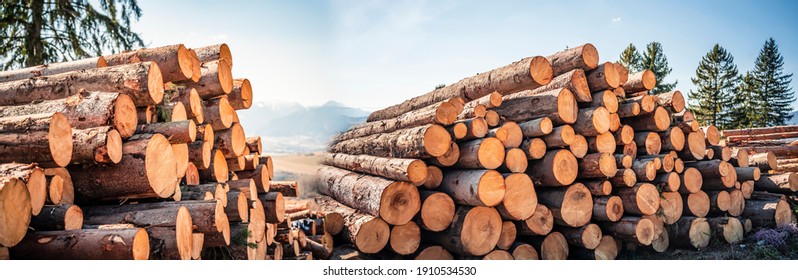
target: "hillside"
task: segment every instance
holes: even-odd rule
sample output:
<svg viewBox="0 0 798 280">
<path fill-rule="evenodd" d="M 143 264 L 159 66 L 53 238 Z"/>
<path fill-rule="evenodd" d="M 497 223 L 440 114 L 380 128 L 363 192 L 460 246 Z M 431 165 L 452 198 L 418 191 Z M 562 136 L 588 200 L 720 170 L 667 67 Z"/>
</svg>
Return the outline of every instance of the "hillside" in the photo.
<svg viewBox="0 0 798 280">
<path fill-rule="evenodd" d="M 365 121 L 368 112 L 357 108 L 353 108 L 334 101 L 330 101 L 320 106 L 305 107 L 297 103 L 275 102 L 254 104 L 251 109 L 240 112 L 239 117 L 246 126 L 246 135 L 260 135 L 267 150 L 271 153 L 284 153 L 288 154 L 307 153 L 322 151 L 331 137 L 354 124 Z"/>
</svg>

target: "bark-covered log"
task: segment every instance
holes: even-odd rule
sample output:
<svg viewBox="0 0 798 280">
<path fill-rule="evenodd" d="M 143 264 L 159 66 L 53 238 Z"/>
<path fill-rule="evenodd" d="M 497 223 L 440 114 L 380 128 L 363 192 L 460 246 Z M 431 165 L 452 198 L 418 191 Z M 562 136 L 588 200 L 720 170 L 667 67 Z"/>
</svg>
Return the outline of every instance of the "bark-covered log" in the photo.
<svg viewBox="0 0 798 280">
<path fill-rule="evenodd" d="M 25 80 L 38 77 L 52 75 L 81 70 L 100 68 L 108 66 L 107 62 L 103 56 L 102 56 L 71 61 L 57 63 L 53 63 L 35 66 L 12 70 L 0 72 L 0 82 L 4 83 L 7 82 L 21 80 Z"/>
<path fill-rule="evenodd" d="M 65 204 L 59 205 L 48 205 L 43 208 L 41 213 L 31 218 L 30 227 L 38 231 L 71 230 L 81 229 L 83 224 L 83 211 L 77 205 Z"/>
<path fill-rule="evenodd" d="M 188 87 L 192 87 L 196 89 L 201 98 L 208 99 L 224 95 L 230 93 L 233 87 L 233 79 L 230 65 L 219 60 L 203 62 L 200 70 L 201 72 L 199 80 L 195 82 L 193 80 L 177 82 L 177 85 Z"/>
<path fill-rule="evenodd" d="M 529 167 L 526 172 L 533 180 L 537 184 L 544 186 L 567 186 L 574 182 L 578 173 L 578 162 L 571 152 L 561 149 L 547 152 L 545 156 L 540 160 L 530 161 Z"/>
<path fill-rule="evenodd" d="M 358 251 L 365 253 L 376 253 L 383 249 L 389 241 L 390 229 L 387 223 L 381 219 L 348 207 L 327 196 L 317 196 L 316 201 L 323 211 L 340 213 L 343 217 L 343 236 L 356 247 Z"/>
<path fill-rule="evenodd" d="M 449 251 L 458 255 L 469 256 L 481 256 L 487 254 L 497 245 L 501 233 L 502 221 L 500 216 L 494 208 L 479 206 L 474 207 L 470 206 L 459 206 L 455 212 L 454 218 L 451 226 L 446 231 L 435 233 L 431 233 L 427 238 L 441 245 Z"/>
<path fill-rule="evenodd" d="M 84 90 L 89 91 L 117 92 L 131 97 L 136 106 L 146 106 L 161 103 L 164 94 L 163 83 L 160 69 L 157 64 L 150 62 L 138 63 L 109 67 L 82 70 L 26 80 L 19 80 L 0 84 L 0 105 L 6 106 L 24 104 L 42 100 L 64 99 L 79 93 Z"/>
<path fill-rule="evenodd" d="M 790 172 L 791 173 L 775 174 L 770 174 L 762 176 L 759 180 L 755 182 L 755 191 L 764 191 L 778 193 L 783 193 L 788 194 L 798 192 L 798 174 Z"/>
<path fill-rule="evenodd" d="M 459 204 L 478 206 L 496 206 L 501 202 L 505 195 L 506 189 L 505 181 L 500 172 L 492 170 L 451 170 L 446 173 L 441 184 L 437 190 L 441 191 L 451 196 L 453 200 Z"/>
<path fill-rule="evenodd" d="M 0 118 L 0 156 L 0 162 L 35 162 L 41 166 L 50 167 L 64 167 L 71 161 L 73 151 L 71 126 L 67 118 L 60 112 L 40 114 L 16 116 Z"/>
<path fill-rule="evenodd" d="M 551 210 L 555 223 L 559 225 L 574 227 L 579 227 L 587 224 L 592 216 L 593 203 L 591 194 L 587 188 L 582 183 L 576 183 L 572 185 L 564 188 L 542 190 L 537 193 L 539 203 L 546 205 Z"/>
<path fill-rule="evenodd" d="M 505 148 L 501 141 L 495 138 L 484 138 L 466 142 L 458 143 L 460 154 L 457 163 L 452 167 L 464 169 L 495 169 L 501 166 L 505 159 Z"/>
<path fill-rule="evenodd" d="M 506 188 L 505 194 L 503 200 L 496 208 L 500 214 L 504 219 L 517 220 L 525 220 L 530 218 L 534 213 L 537 206 L 537 197 L 532 180 L 526 174 L 520 173 L 503 174 Z"/>
<path fill-rule="evenodd" d="M 786 200 L 775 198 L 777 199 L 770 198 L 763 200 L 746 200 L 742 217 L 751 220 L 752 224 L 754 228 L 779 226 L 795 222 L 795 216 L 792 212 L 790 205 Z"/>
<path fill-rule="evenodd" d="M 143 228 L 131 228 L 127 229 L 83 229 L 63 231 L 31 231 L 23 241 L 9 250 L 11 258 L 23 260 L 108 260 L 147 260 L 150 255 L 150 243 L 148 234 Z"/>
<path fill-rule="evenodd" d="M 366 173 L 377 176 L 400 181 L 407 181 L 417 185 L 423 183 L 427 176 L 427 166 L 422 160 L 414 159 L 388 158 L 365 155 L 352 155 L 336 153 L 328 153 L 323 156 L 321 162 L 323 164 L 358 172 Z"/>
<path fill-rule="evenodd" d="M 449 133 L 443 127 L 436 125 L 427 125 L 425 126 L 400 130 L 385 134 L 379 134 L 342 141 L 330 147 L 329 152 L 356 154 L 366 154 L 374 156 L 408 158 L 427 158 L 440 156 L 444 154 L 448 151 L 451 140 Z"/>
<path fill-rule="evenodd" d="M 27 189 L 29 195 L 27 201 L 31 210 L 32 215 L 38 215 L 46 201 L 48 194 L 47 190 L 48 184 L 44 170 L 40 168 L 35 164 L 9 163 L 4 164 L 0 164 L 0 177 L 10 177 L 19 179 Z"/>
<path fill-rule="evenodd" d="M 708 246 L 711 238 L 711 227 L 705 218 L 700 218 L 689 216 L 684 216 L 675 223 L 666 226 L 670 239 L 670 243 L 673 247 L 688 248 L 694 248 L 699 249 Z"/>
<path fill-rule="evenodd" d="M 628 81 L 621 86 L 627 92 L 638 92 L 651 90 L 656 84 L 656 76 L 652 71 L 648 70 L 644 70 L 644 71 L 628 75 Z"/>
<path fill-rule="evenodd" d="M 730 244 L 734 244 L 738 243 L 743 240 L 744 236 L 744 229 L 743 225 L 738 218 L 732 217 L 718 217 L 716 218 L 708 218 L 707 220 L 710 225 L 713 233 L 717 238 L 721 239 L 725 242 Z"/>
<path fill-rule="evenodd" d="M 602 230 L 605 235 L 611 235 L 616 239 L 647 246 L 651 244 L 655 237 L 655 227 L 653 222 L 649 219 L 632 216 L 625 216 L 616 222 L 604 222 L 599 224 Z"/>
<path fill-rule="evenodd" d="M 613 222 L 620 220 L 623 216 L 624 211 L 622 199 L 617 196 L 600 196 L 598 197 L 594 197 L 593 202 L 592 220 L 598 221 Z"/>
<path fill-rule="evenodd" d="M 660 195 L 655 186 L 648 183 L 639 183 L 634 186 L 635 187 L 618 189 L 615 193 L 621 198 L 623 202 L 624 212 L 637 215 L 654 215 L 660 207 Z"/>
<path fill-rule="evenodd" d="M 388 133 L 399 130 L 431 124 L 436 124 L 444 126 L 450 125 L 454 123 L 460 113 L 455 105 L 447 101 L 443 101 L 417 110 L 406 113 L 394 118 L 358 124 L 350 128 L 346 131 L 333 138 L 332 143 L 363 137 L 371 135 Z M 488 129 L 485 125 L 484 130 Z"/>
<path fill-rule="evenodd" d="M 568 258 L 569 252 L 569 247 L 566 238 L 560 232 L 554 231 L 543 237 L 537 237 L 537 236 L 528 238 L 529 243 L 535 247 L 540 252 L 541 260 L 564 260 Z"/>
<path fill-rule="evenodd" d="M 324 194 L 329 195 L 344 204 L 374 216 L 382 218 L 386 222 L 393 225 L 405 224 L 413 218 L 420 209 L 420 201 L 418 192 L 415 186 L 406 182 L 389 180 L 373 176 L 359 174 L 333 167 L 323 166 L 317 172 L 320 184 L 319 191 Z"/>
<path fill-rule="evenodd" d="M 145 48 L 106 56 L 104 58 L 108 66 L 114 66 L 142 62 L 151 62 L 155 63 L 160 67 L 163 77 L 163 82 L 174 82 L 192 79 L 193 69 L 192 71 L 193 64 L 192 57 L 190 53 L 183 44 L 178 44 L 149 49 Z"/>
<path fill-rule="evenodd" d="M 521 122 L 543 117 L 548 117 L 556 124 L 570 124 L 577 121 L 578 109 L 577 102 L 572 92 L 567 89 L 563 88 L 540 93 L 534 93 L 531 91 L 524 91 L 515 93 L 505 96 L 502 105 L 492 110 L 510 121 Z M 535 110 L 529 110 L 529 108 L 535 108 Z"/>
<path fill-rule="evenodd" d="M 31 198 L 24 182 L 16 177 L 0 177 L 0 220 L 3 226 L 0 229 L 0 246 L 11 247 L 17 244 L 25 237 L 31 218 Z"/>
<path fill-rule="evenodd" d="M 684 214 L 696 217 L 705 217 L 709 213 L 710 207 L 710 199 L 706 192 L 702 191 L 697 191 L 697 192 L 684 195 L 683 193 L 683 198 L 686 197 L 683 201 L 684 203 L 683 212 Z"/>
<path fill-rule="evenodd" d="M 455 208 L 454 201 L 447 194 L 440 192 L 425 190 L 420 190 L 421 208 L 418 214 L 415 218 L 416 223 L 421 227 L 427 230 L 434 232 L 442 231 L 449 227 L 454 216 Z"/>
<path fill-rule="evenodd" d="M 573 69 L 580 69 L 586 71 L 594 69 L 598 64 L 598 53 L 595 47 L 591 43 L 586 44 L 571 48 L 545 57 L 551 62 L 553 75 L 558 76 Z"/>
</svg>

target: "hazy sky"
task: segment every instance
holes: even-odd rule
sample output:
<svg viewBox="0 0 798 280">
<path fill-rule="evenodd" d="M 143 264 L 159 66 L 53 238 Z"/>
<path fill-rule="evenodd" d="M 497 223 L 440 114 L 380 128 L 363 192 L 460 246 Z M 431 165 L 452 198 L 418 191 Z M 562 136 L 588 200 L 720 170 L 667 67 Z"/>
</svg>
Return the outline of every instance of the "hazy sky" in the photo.
<svg viewBox="0 0 798 280">
<path fill-rule="evenodd" d="M 741 73 L 752 68 L 756 54 L 769 36 L 775 38 L 783 55 L 786 73 L 798 73 L 798 18 L 798 1 L 430 1 L 167 1 L 139 0 L 144 16 L 133 26 L 150 46 L 180 43 L 193 47 L 224 42 L 230 46 L 234 57 L 233 75 L 252 80 L 256 102 L 275 101 L 299 102 L 304 105 L 318 105 L 330 100 L 369 110 L 378 109 L 430 91 L 436 84 L 451 84 L 462 78 L 495 68 L 531 55 L 547 55 L 565 48 L 590 42 L 598 48 L 601 61 L 615 61 L 625 46 L 633 42 L 641 51 L 648 42 L 655 40 L 662 43 L 673 71 L 668 80 L 679 80 L 678 88 L 685 93 L 694 88 L 690 80 L 702 56 L 717 42 L 731 52 Z M 798 75 L 793 80 L 793 88 L 798 90 Z"/>
</svg>

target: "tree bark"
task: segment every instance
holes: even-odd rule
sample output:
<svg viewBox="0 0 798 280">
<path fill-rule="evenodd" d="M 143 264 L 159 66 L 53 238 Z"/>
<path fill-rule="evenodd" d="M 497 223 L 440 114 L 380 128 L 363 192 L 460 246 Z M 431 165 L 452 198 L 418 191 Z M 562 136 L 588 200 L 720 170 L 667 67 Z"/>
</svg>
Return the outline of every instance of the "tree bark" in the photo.
<svg viewBox="0 0 798 280">
<path fill-rule="evenodd" d="M 572 92 L 563 88 L 539 93 L 535 93 L 531 91 L 523 91 L 504 96 L 502 105 L 493 109 L 497 113 L 508 120 L 518 122 L 522 122 L 543 117 L 548 117 L 556 124 L 570 124 L 577 121 L 578 109 L 577 102 Z M 535 110 L 529 110 L 529 108 L 535 108 Z"/>
<path fill-rule="evenodd" d="M 451 140 L 449 133 L 443 127 L 436 125 L 426 125 L 421 127 L 399 130 L 385 134 L 379 134 L 343 141 L 331 146 L 329 152 L 356 154 L 366 154 L 374 156 L 387 157 L 410 158 L 428 158 L 440 156 L 444 154 L 448 151 Z"/>
<path fill-rule="evenodd" d="M 192 80 L 176 82 L 176 85 L 195 88 L 202 99 L 209 99 L 227 94 L 231 92 L 233 87 L 233 80 L 231 70 L 231 66 L 219 60 L 203 62 L 201 68 L 201 72 L 199 80 L 195 82 Z"/>
<path fill-rule="evenodd" d="M 711 229 L 710 225 L 705 218 L 700 218 L 688 216 L 684 216 L 675 223 L 671 225 L 666 226 L 670 239 L 670 243 L 673 247 L 688 248 L 694 248 L 699 249 L 708 246 L 711 238 Z"/>
<path fill-rule="evenodd" d="M 0 118 L 0 162 L 35 162 L 44 167 L 62 167 L 67 165 L 72 157 L 72 136 L 71 127 L 67 118 L 61 112 Z"/>
<path fill-rule="evenodd" d="M 454 105 L 446 100 L 414 111 L 403 114 L 394 118 L 364 123 L 353 126 L 346 131 L 338 135 L 333 139 L 332 143 L 337 143 L 343 141 L 367 136 L 377 134 L 383 134 L 393 132 L 398 130 L 416 127 L 431 124 L 436 124 L 446 126 L 454 123 L 460 113 Z M 488 128 L 485 126 L 485 133 Z"/>
<path fill-rule="evenodd" d="M 54 206 L 49 204 L 43 208 L 41 213 L 31 218 L 30 227 L 38 231 L 74 230 L 81 229 L 83 224 L 83 211 L 77 205 L 65 204 Z"/>
<path fill-rule="evenodd" d="M 27 201 L 30 207 L 32 215 L 39 215 L 46 201 L 48 195 L 47 188 L 47 181 L 44 170 L 40 168 L 35 164 L 9 163 L 4 164 L 0 164 L 0 177 L 10 177 L 19 179 L 27 189 L 28 195 L 28 199 L 22 201 Z"/>
<path fill-rule="evenodd" d="M 195 51 L 197 58 L 200 62 L 206 62 L 218 60 L 224 62 L 232 68 L 233 62 L 231 52 L 227 44 L 222 43 L 222 44 L 213 45 L 192 49 Z"/>
<path fill-rule="evenodd" d="M 11 258 L 32 260 L 36 259 L 43 260 L 143 260 L 149 259 L 150 251 L 150 243 L 148 234 L 144 229 L 138 228 L 128 229 L 85 229 L 62 231 L 32 231 L 21 243 L 9 249 Z"/>
<path fill-rule="evenodd" d="M 653 223 L 651 220 L 644 218 L 632 216 L 625 216 L 618 221 L 609 223 L 605 222 L 599 224 L 604 234 L 613 236 L 614 238 L 625 241 L 646 246 L 651 244 L 655 237 L 655 228 Z"/>
<path fill-rule="evenodd" d="M 343 228 L 342 233 L 344 237 L 356 247 L 358 251 L 365 253 L 376 253 L 383 249 L 389 242 L 390 229 L 387 223 L 381 219 L 348 207 L 339 203 L 330 197 L 324 196 L 317 196 L 316 201 L 324 212 L 335 212 L 340 213 L 343 217 Z"/>
<path fill-rule="evenodd" d="M 794 223 L 795 217 L 788 202 L 782 199 L 777 199 L 769 198 L 765 200 L 747 200 L 742 215 L 745 218 L 750 219 L 754 228 L 767 227 L 773 227 L 787 224 Z"/>
<path fill-rule="evenodd" d="M 406 181 L 418 185 L 424 182 L 427 176 L 427 166 L 423 161 L 415 159 L 387 158 L 364 155 L 353 155 L 334 153 L 328 153 L 323 156 L 321 162 L 323 164 L 353 171 L 365 173 L 399 181 Z"/>
</svg>

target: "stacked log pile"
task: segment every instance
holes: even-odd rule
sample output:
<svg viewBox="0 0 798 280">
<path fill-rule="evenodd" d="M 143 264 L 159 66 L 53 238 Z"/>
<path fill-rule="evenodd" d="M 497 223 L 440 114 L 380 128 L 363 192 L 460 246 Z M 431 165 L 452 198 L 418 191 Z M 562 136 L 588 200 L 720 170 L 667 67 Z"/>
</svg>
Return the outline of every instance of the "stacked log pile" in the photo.
<svg viewBox="0 0 798 280">
<path fill-rule="evenodd" d="M 714 238 L 727 243 L 738 243 L 748 229 L 795 222 L 791 209 L 782 197 L 753 191 L 761 185 L 760 170 L 746 152 L 734 153 L 720 141 L 720 134 L 714 126 L 700 127 L 685 106 L 684 96 L 679 91 L 650 95 L 657 79 L 651 71 L 629 73 L 620 63 L 599 63 L 598 52 L 590 43 L 544 57 L 536 55 L 468 78 L 370 114 L 365 124 L 357 125 L 333 138 L 318 173 L 320 195 L 315 199 L 322 211 L 341 213 L 344 225 L 337 239 L 349 244 L 333 251 L 333 259 L 383 258 L 427 259 L 614 259 L 623 248 L 662 251 L 672 248 L 703 248 Z"/>
<path fill-rule="evenodd" d="M 248 109 L 252 104 L 252 89 L 248 79 L 234 79 L 231 72 L 233 63 L 231 53 L 226 44 L 189 49 L 179 44 L 82 60 L 0 72 L 0 225 L 0 248 L 12 259 L 190 259 L 213 258 L 251 259 L 280 258 L 284 245 L 275 241 L 283 236 L 279 230 L 297 231 L 286 220 L 284 196 L 296 196 L 296 182 L 271 182 L 275 172 L 270 157 L 264 155 L 260 137 L 246 137 L 235 111 Z M 297 243 L 292 236 L 281 240 Z"/>
</svg>

